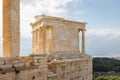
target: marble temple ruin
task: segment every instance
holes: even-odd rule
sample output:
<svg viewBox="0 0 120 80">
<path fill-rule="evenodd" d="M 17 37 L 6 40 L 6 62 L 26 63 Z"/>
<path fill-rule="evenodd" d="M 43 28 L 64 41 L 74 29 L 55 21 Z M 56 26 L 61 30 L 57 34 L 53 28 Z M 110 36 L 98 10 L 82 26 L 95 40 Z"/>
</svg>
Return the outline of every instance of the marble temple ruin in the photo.
<svg viewBox="0 0 120 80">
<path fill-rule="evenodd" d="M 3 0 L 3 57 L 0 58 L 0 80 L 92 80 L 92 57 L 87 54 L 86 55 L 85 43 L 85 39 L 86 23 L 82 22 L 78 22 L 74 21 L 66 20 L 62 18 L 55 17 L 43 15 L 36 15 L 35 17 L 36 21 L 32 23 L 31 22 L 32 30 L 32 51 L 30 55 L 28 56 L 20 56 L 20 0 Z M 80 38 L 79 34 L 82 34 Z M 83 44 L 80 44 L 80 40 L 81 42 Z"/>
</svg>

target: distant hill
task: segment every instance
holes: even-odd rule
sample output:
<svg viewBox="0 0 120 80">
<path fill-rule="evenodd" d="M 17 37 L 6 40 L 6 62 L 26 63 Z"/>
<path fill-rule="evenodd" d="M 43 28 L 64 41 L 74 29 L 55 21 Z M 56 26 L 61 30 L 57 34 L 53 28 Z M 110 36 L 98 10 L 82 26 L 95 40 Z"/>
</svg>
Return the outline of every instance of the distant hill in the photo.
<svg viewBox="0 0 120 80">
<path fill-rule="evenodd" d="M 120 60 L 120 57 L 114 57 L 115 59 Z"/>
<path fill-rule="evenodd" d="M 109 58 L 101 57 L 96 57 L 94 58 L 93 59 L 93 80 L 120 80 L 120 60 L 116 59 L 118 58 L 113 58 L 107 57 Z"/>
<path fill-rule="evenodd" d="M 100 57 L 96 57 L 94 58 L 93 59 L 93 72 L 112 72 L 112 71 L 116 72 L 120 72 L 120 60 L 113 58 L 107 58 L 103 57 L 105 58 Z"/>
</svg>

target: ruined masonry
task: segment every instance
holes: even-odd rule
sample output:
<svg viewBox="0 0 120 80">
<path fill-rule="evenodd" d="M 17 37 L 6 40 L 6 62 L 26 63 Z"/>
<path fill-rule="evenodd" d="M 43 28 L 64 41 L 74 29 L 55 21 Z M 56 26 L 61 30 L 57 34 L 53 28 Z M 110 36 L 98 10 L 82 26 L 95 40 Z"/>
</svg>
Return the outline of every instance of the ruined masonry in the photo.
<svg viewBox="0 0 120 80">
<path fill-rule="evenodd" d="M 32 30 L 32 51 L 30 55 L 25 57 L 26 56 L 20 56 L 20 28 L 19 7 L 20 1 L 18 0 L 3 0 L 3 56 L 0 60 L 0 80 L 92 80 L 92 57 L 85 53 L 85 31 L 86 31 L 85 27 L 86 23 L 82 22 L 77 22 L 63 19 L 63 18 L 54 17 L 43 15 L 39 15 L 35 16 L 36 21 L 32 23 L 31 22 Z M 81 34 L 80 37 L 82 39 L 79 39 L 79 34 Z M 83 43 L 79 45 L 80 42 Z"/>
</svg>

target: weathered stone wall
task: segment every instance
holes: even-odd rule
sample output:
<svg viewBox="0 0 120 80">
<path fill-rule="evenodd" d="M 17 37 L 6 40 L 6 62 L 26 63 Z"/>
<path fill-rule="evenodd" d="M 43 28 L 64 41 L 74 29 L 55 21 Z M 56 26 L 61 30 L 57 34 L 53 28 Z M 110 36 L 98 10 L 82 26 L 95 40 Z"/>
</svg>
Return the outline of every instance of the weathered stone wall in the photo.
<svg viewBox="0 0 120 80">
<path fill-rule="evenodd" d="M 51 59 L 53 60 L 49 59 L 50 61 L 48 67 L 48 74 L 49 72 L 48 76 L 48 80 L 92 80 L 92 57 L 91 57 L 87 55 L 82 56 L 79 52 L 68 52 L 70 53 L 64 52 L 66 53 L 56 53 L 49 56 L 52 56 L 48 58 L 53 58 Z"/>
<path fill-rule="evenodd" d="M 50 74 L 48 78 L 48 80 L 92 80 L 92 70 L 90 66 L 91 66 L 91 60 L 89 59 L 74 59 L 76 60 L 72 59 L 70 60 L 57 61 L 53 62 L 51 66 L 52 66 L 51 68 L 53 68 L 52 70 L 53 70 L 53 74 Z M 54 65 L 54 69 L 53 66 L 53 65 Z M 50 71 L 49 69 L 48 71 Z M 55 70 L 57 71 L 54 71 Z"/>
<path fill-rule="evenodd" d="M 72 51 L 79 51 L 79 36 L 78 29 L 74 27 L 76 26 L 71 25 L 67 25 L 67 24 L 60 22 L 62 23 L 59 22 L 57 23 L 55 23 L 57 24 L 52 27 L 54 27 L 53 30 L 53 51 L 57 52 Z"/>
<path fill-rule="evenodd" d="M 27 57 L 23 57 L 9 58 L 0 58 L 0 80 L 92 80 L 92 58 L 90 56 L 86 55 L 84 57 L 82 56 L 78 53 L 73 52 L 71 53 L 59 53 L 35 55 L 31 55 Z"/>
<path fill-rule="evenodd" d="M 10 58 L 0 58 L 0 80 L 47 80 L 47 75 L 46 77 L 47 73 L 47 60 L 45 56 L 43 55 L 41 55 L 37 56 L 39 55 L 34 56 L 32 55 L 28 57 L 24 57 Z"/>
</svg>

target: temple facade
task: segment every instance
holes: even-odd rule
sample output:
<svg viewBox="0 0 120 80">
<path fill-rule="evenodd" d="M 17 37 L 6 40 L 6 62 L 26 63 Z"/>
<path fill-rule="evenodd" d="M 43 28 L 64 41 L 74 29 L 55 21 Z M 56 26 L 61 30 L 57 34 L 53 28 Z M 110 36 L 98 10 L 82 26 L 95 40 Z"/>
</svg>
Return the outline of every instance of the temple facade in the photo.
<svg viewBox="0 0 120 80">
<path fill-rule="evenodd" d="M 86 23 L 82 22 L 78 22 L 74 21 L 66 20 L 62 18 L 55 17 L 43 15 L 39 15 L 35 16 L 36 21 L 32 23 L 31 22 L 32 32 L 32 51 L 30 55 L 26 56 L 20 56 L 20 27 L 19 25 L 20 21 L 19 16 L 20 18 L 19 11 L 20 4 L 19 0 L 3 0 L 3 57 L 0 57 L 0 80 L 92 80 L 92 57 L 87 54 L 85 48 L 85 39 Z M 82 34 L 80 38 L 79 34 Z"/>
<path fill-rule="evenodd" d="M 33 55 L 39 55 L 46 54 L 48 60 L 48 65 L 47 71 L 48 69 L 48 75 L 47 79 L 50 80 L 92 80 L 92 57 L 87 54 L 86 55 L 85 46 L 85 36 L 86 26 L 85 28 L 86 23 L 82 22 L 77 22 L 63 19 L 63 18 L 54 17 L 50 16 L 42 15 L 38 15 L 36 16 L 35 17 L 36 21 L 35 22 L 31 24 L 32 28 L 32 51 Z M 81 36 L 82 39 L 79 38 L 79 34 L 83 34 Z M 81 40 L 82 43 L 81 45 L 80 42 L 80 41 Z M 83 48 L 80 48 L 81 47 Z"/>
<path fill-rule="evenodd" d="M 32 39 L 33 39 L 32 42 L 32 53 L 35 54 L 47 53 L 48 54 L 62 52 L 80 52 L 81 54 L 85 54 L 85 27 L 86 23 L 81 22 L 77 22 L 73 21 L 65 20 L 62 18 L 53 17 L 42 15 L 38 16 L 35 16 L 36 20 L 37 20 L 36 22 L 32 24 L 32 36 L 33 34 Z M 80 49 L 79 46 L 80 39 L 79 38 L 79 33 L 83 34 L 82 35 L 82 44 L 80 44 L 82 48 L 81 49 L 83 50 L 78 50 Z"/>
</svg>

